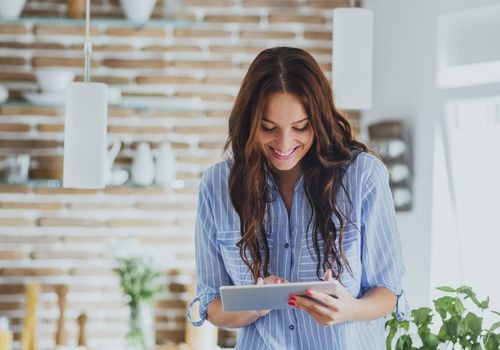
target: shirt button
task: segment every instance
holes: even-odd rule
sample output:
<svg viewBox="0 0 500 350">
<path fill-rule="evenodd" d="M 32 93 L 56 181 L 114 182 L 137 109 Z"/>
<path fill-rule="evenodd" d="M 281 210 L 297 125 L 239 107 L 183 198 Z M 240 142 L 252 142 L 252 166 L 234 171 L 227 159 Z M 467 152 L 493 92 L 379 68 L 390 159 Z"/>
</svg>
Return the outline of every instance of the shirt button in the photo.
<svg viewBox="0 0 500 350">
<path fill-rule="evenodd" d="M 295 326 L 294 328 L 294 325 L 289 325 L 289 329 L 292 330 L 294 330 Z"/>
<path fill-rule="evenodd" d="M 289 243 L 285 243 L 284 246 L 286 248 L 288 248 L 289 247 Z"/>
</svg>

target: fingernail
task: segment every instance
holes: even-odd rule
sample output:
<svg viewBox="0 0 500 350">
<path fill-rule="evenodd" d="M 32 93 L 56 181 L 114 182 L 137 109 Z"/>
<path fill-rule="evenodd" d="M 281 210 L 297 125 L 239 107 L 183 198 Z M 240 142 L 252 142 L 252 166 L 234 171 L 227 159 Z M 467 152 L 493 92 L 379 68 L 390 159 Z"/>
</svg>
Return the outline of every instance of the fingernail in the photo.
<svg viewBox="0 0 500 350">
<path fill-rule="evenodd" d="M 274 283 L 276 283 L 280 280 L 278 278 L 275 278 Z"/>
<path fill-rule="evenodd" d="M 288 299 L 294 301 L 296 300 L 296 297 L 294 296 L 292 296 Z"/>
<path fill-rule="evenodd" d="M 295 306 L 295 303 L 293 302 L 288 302 L 288 305 Z"/>
<path fill-rule="evenodd" d="M 312 296 L 313 294 L 311 291 L 307 290 L 306 293 L 308 296 Z"/>
</svg>

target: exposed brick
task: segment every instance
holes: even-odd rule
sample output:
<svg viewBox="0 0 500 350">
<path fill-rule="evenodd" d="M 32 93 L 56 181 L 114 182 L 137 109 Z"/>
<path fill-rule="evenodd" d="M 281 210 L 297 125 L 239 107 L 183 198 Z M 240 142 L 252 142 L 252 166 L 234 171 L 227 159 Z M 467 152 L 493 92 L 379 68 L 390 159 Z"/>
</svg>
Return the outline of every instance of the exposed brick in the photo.
<svg viewBox="0 0 500 350">
<path fill-rule="evenodd" d="M 327 48 L 315 47 L 309 47 L 304 49 L 311 54 L 330 55 L 332 54 L 332 49 L 331 47 Z"/>
<path fill-rule="evenodd" d="M 11 65 L 22 66 L 26 64 L 27 62 L 25 58 L 24 57 L 6 56 L 0 56 L 0 65 Z"/>
<path fill-rule="evenodd" d="M 137 84 L 195 84 L 199 83 L 199 80 L 195 78 L 187 76 L 138 76 L 136 79 Z"/>
<path fill-rule="evenodd" d="M 57 166 L 52 166 L 48 168 L 34 168 L 30 169 L 29 174 L 29 178 L 34 179 L 53 179 L 62 180 L 63 178 L 63 170 L 62 165 L 59 166 L 55 165 Z"/>
<path fill-rule="evenodd" d="M 101 82 L 107 84 L 113 85 L 117 84 L 121 84 L 125 85 L 130 83 L 130 79 L 126 77 L 112 76 L 96 76 L 92 75 L 91 80 L 94 82 Z M 82 76 L 78 75 L 77 77 L 76 75 L 75 81 L 84 81 L 84 76 Z"/>
<path fill-rule="evenodd" d="M 45 107 L 35 106 L 20 106 L 8 105 L 10 106 L 5 105 L 0 107 L 0 114 L 5 115 L 18 115 L 41 116 L 61 116 L 65 114 L 62 108 Z"/>
<path fill-rule="evenodd" d="M 189 60 L 177 61 L 177 60 L 172 62 L 173 67 L 177 68 L 192 69 L 229 69 L 233 68 L 233 63 L 230 61 L 206 60 L 208 61 L 187 61 Z"/>
<path fill-rule="evenodd" d="M 163 203 L 143 202 L 134 204 L 136 208 L 141 210 L 164 211 L 195 211 L 196 207 L 195 203 L 178 203 L 180 202 L 172 203 Z"/>
<path fill-rule="evenodd" d="M 177 38 L 223 38 L 231 36 L 231 32 L 222 30 L 202 29 L 186 29 L 176 29 L 173 35 Z"/>
<path fill-rule="evenodd" d="M 249 53 L 256 54 L 264 50 L 267 47 L 259 46 L 246 46 L 236 45 L 232 46 L 224 45 L 211 45 L 209 48 L 211 52 L 218 53 Z"/>
<path fill-rule="evenodd" d="M 5 277 L 10 276 L 56 276 L 65 274 L 65 270 L 58 268 L 0 268 L 0 275 Z"/>
<path fill-rule="evenodd" d="M 46 195 L 65 195 L 69 194 L 86 195 L 95 195 L 97 192 L 97 190 L 89 189 L 75 189 L 59 187 L 40 187 L 42 186 L 34 188 L 34 192 L 37 194 Z"/>
<path fill-rule="evenodd" d="M 106 236 L 98 235 L 100 236 L 90 235 L 67 235 L 61 238 L 61 242 L 68 243 L 103 243 L 108 241 L 108 237 Z"/>
<path fill-rule="evenodd" d="M 158 110 L 153 110 L 151 111 L 147 111 L 143 113 L 144 117 L 151 118 L 202 118 L 206 115 L 203 112 L 199 111 L 180 111 Z"/>
<path fill-rule="evenodd" d="M 36 127 L 36 129 L 40 132 L 61 132 L 61 134 L 64 130 L 64 124 L 38 124 Z"/>
<path fill-rule="evenodd" d="M 212 23 L 210 22 L 231 23 L 259 23 L 260 21 L 260 16 L 254 15 L 206 15 L 205 18 L 205 22 Z"/>
<path fill-rule="evenodd" d="M 42 217 L 37 219 L 37 225 L 43 227 L 104 227 L 104 222 L 98 220 L 90 219 L 68 218 L 64 217 L 60 217 L 46 218 Z"/>
<path fill-rule="evenodd" d="M 55 243 L 59 241 L 59 238 L 55 236 L 38 235 L 32 236 L 16 236 L 0 235 L 0 242 L 3 243 L 24 243 L 35 244 L 33 243 L 48 244 Z"/>
<path fill-rule="evenodd" d="M 172 45 L 168 46 L 162 45 L 150 45 L 142 48 L 142 51 L 147 52 L 200 52 L 201 50 L 202 49 L 198 46 L 192 45 Z"/>
<path fill-rule="evenodd" d="M 108 126 L 108 133 L 113 133 L 142 134 L 165 134 L 169 132 L 169 128 L 161 126 L 124 126 L 115 125 L 111 126 Z"/>
<path fill-rule="evenodd" d="M 244 30 L 240 32 L 240 38 L 245 39 L 291 39 L 295 37 L 295 33 L 291 32 L 281 31 L 266 31 L 248 30 Z"/>
<path fill-rule="evenodd" d="M 26 185 L 22 185 L 4 184 L 0 184 L 0 193 L 29 193 L 30 190 L 28 186 Z"/>
<path fill-rule="evenodd" d="M 0 295 L 15 294 L 21 294 L 25 292 L 25 285 L 23 284 L 1 284 L 0 287 Z"/>
<path fill-rule="evenodd" d="M 204 149 L 218 149 L 222 150 L 224 148 L 225 144 L 225 142 L 200 142 L 198 146 L 199 148 Z"/>
<path fill-rule="evenodd" d="M 234 6 L 234 1 L 232 0 L 212 0 L 208 1 L 204 0 L 183 0 L 183 5 L 187 6 L 206 7 L 223 7 L 225 8 Z"/>
<path fill-rule="evenodd" d="M 270 14 L 267 20 L 271 23 L 295 23 L 318 24 L 326 24 L 326 18 L 322 16 L 303 15 L 289 14 Z"/>
<path fill-rule="evenodd" d="M 36 82 L 36 78 L 35 74 L 31 73 L 17 72 L 0 72 L 0 81 L 17 82 Z"/>
<path fill-rule="evenodd" d="M 99 253 L 90 252 L 76 251 L 35 251 L 30 254 L 31 259 L 91 259 L 99 257 Z"/>
<path fill-rule="evenodd" d="M 3 201 L 5 202 L 0 202 L 0 209 L 7 209 L 11 210 L 14 209 L 23 209 L 44 210 L 55 210 L 62 209 L 62 203 L 54 202 L 7 202 Z"/>
<path fill-rule="evenodd" d="M 262 7 L 266 8 L 268 7 L 291 8 L 296 8 L 300 6 L 301 6 L 302 2 L 299 0 L 244 0 L 244 6 L 247 7 Z"/>
<path fill-rule="evenodd" d="M 186 92 L 183 91 L 175 93 L 175 96 L 181 98 L 195 98 L 197 97 L 207 101 L 219 101 L 232 102 L 235 100 L 235 96 L 227 94 L 215 93 L 208 93 L 190 92 Z"/>
<path fill-rule="evenodd" d="M 70 269 L 69 274 L 75 276 L 115 276 L 115 274 L 112 270 L 111 268 L 74 268 Z"/>
<path fill-rule="evenodd" d="M 176 283 L 171 283 L 169 286 L 169 290 L 174 293 L 182 293 L 187 291 L 188 290 L 188 286 L 184 284 Z"/>
<path fill-rule="evenodd" d="M 309 6 L 314 8 L 329 9 L 333 9 L 339 7 L 350 7 L 350 1 L 348 0 L 306 0 L 306 6 Z M 356 0 L 356 6 L 359 6 L 361 0 Z"/>
<path fill-rule="evenodd" d="M 34 223 L 32 219 L 25 218 L 21 217 L 1 217 L 0 220 L 0 226 L 4 226 L 23 227 L 29 227 L 33 226 Z"/>
<path fill-rule="evenodd" d="M 228 130 L 228 126 L 226 125 L 208 125 L 204 126 L 179 126 L 174 128 L 175 133 L 186 134 L 227 134 Z"/>
<path fill-rule="evenodd" d="M 137 115 L 138 113 L 135 111 L 131 109 L 127 109 L 120 107 L 114 108 L 116 107 L 108 107 L 108 116 L 111 117 L 118 117 L 122 118 L 127 117 L 133 117 Z"/>
<path fill-rule="evenodd" d="M 24 252 L 18 251 L 0 251 L 0 260 L 16 260 L 23 259 L 27 256 L 26 255 Z M 0 290 L 2 288 L 1 284 L 0 286 Z"/>
<path fill-rule="evenodd" d="M 109 203 L 70 203 L 66 204 L 66 208 L 73 210 L 118 210 L 130 208 L 131 206 L 130 204 L 121 202 L 112 203 L 108 202 Z"/>
<path fill-rule="evenodd" d="M 135 68 L 156 69 L 165 69 L 168 65 L 165 60 L 157 59 L 104 59 L 102 63 L 105 66 L 112 68 Z"/>
<path fill-rule="evenodd" d="M 162 343 L 165 342 L 169 341 L 175 343 L 183 343 L 185 340 L 185 331 L 183 330 L 156 330 L 156 339 L 162 342 Z M 173 346 L 172 350 L 176 348 L 174 347 Z M 171 350 L 169 349 L 167 348 L 167 350 Z"/>
<path fill-rule="evenodd" d="M 133 27 L 132 27 L 113 27 L 115 28 L 110 28 L 105 31 L 105 34 L 109 36 L 128 37 L 143 37 L 164 38 L 166 35 L 165 30 L 162 28 Z"/>
<path fill-rule="evenodd" d="M 327 32 L 321 31 L 304 31 L 304 38 L 312 40 L 326 40 L 331 41 L 332 39 L 332 33 L 331 31 Z"/>
<path fill-rule="evenodd" d="M 73 26 L 51 25 L 35 25 L 34 30 L 34 35 L 62 35 L 81 36 L 85 36 L 85 26 L 81 25 L 82 26 Z M 95 27 L 90 27 L 90 35 L 94 37 L 100 35 L 100 31 Z"/>
<path fill-rule="evenodd" d="M 105 189 L 104 188 L 104 192 L 108 194 L 123 195 L 165 195 L 167 191 L 162 187 L 109 187 Z"/>
<path fill-rule="evenodd" d="M 107 45 L 93 45 L 92 48 L 93 52 L 127 52 L 134 51 L 134 47 L 130 45 L 120 44 L 122 45 L 114 44 L 109 44 Z M 72 50 L 79 51 L 83 51 L 83 45 L 71 45 L 70 48 Z"/>
<path fill-rule="evenodd" d="M 63 163 L 63 157 L 58 155 L 54 156 L 34 156 L 31 158 L 37 161 L 42 165 L 46 165 L 44 166 L 51 165 L 62 165 Z"/>
<path fill-rule="evenodd" d="M 242 81 L 242 78 L 238 77 L 239 78 L 225 77 L 218 77 L 214 76 L 212 77 L 208 77 L 203 80 L 204 83 L 210 85 L 231 85 L 240 86 Z"/>
<path fill-rule="evenodd" d="M 216 118 L 228 118 L 230 114 L 230 111 L 218 110 L 211 110 L 207 111 L 207 117 Z"/>
<path fill-rule="evenodd" d="M 5 124 L 0 123 L 0 132 L 26 132 L 30 131 L 31 127 L 30 125 L 18 123 L 3 123 Z"/>
<path fill-rule="evenodd" d="M 84 68 L 84 58 L 72 57 L 45 57 L 37 56 L 32 58 L 31 63 L 33 67 L 75 67 Z M 99 66 L 99 63 L 94 58 L 91 62 L 91 66 L 95 68 Z"/>
<path fill-rule="evenodd" d="M 116 219 L 114 220 L 108 220 L 107 225 L 109 227 L 169 227 L 173 226 L 173 222 L 168 220 L 150 219 Z"/>
<path fill-rule="evenodd" d="M 27 34 L 28 32 L 28 28 L 24 25 L 14 25 L 2 24 L 4 25 L 0 25 L 0 34 L 9 34 L 18 35 Z"/>
</svg>

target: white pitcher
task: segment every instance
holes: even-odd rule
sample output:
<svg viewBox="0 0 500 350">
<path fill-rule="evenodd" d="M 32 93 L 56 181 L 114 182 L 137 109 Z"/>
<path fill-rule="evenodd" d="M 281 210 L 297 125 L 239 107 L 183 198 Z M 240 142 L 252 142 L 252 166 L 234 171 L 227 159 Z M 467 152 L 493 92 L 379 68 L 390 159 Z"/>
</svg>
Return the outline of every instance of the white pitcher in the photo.
<svg viewBox="0 0 500 350">
<path fill-rule="evenodd" d="M 145 186 L 151 185 L 154 179 L 155 173 L 153 156 L 148 142 L 141 142 L 138 146 L 135 154 L 133 158 L 131 173 L 133 182 L 138 185 Z"/>
<path fill-rule="evenodd" d="M 160 147 L 156 162 L 155 181 L 156 184 L 167 187 L 171 187 L 172 183 L 176 177 L 176 159 L 170 143 L 162 143 Z"/>
</svg>

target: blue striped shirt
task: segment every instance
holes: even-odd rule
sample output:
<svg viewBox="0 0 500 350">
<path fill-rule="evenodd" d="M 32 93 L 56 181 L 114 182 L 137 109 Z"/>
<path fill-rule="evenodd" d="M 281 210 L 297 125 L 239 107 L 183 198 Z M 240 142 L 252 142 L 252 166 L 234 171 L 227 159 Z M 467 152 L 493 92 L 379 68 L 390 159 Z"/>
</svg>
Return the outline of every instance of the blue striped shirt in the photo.
<svg viewBox="0 0 500 350">
<path fill-rule="evenodd" d="M 353 296 L 359 298 L 371 287 L 385 287 L 394 292 L 400 298 L 402 294 L 401 281 L 404 269 L 392 197 L 390 192 L 387 169 L 375 156 L 362 152 L 349 166 L 344 175 L 343 181 L 352 203 L 351 205 L 344 191 L 337 191 L 338 208 L 349 217 L 350 223 L 344 225 L 344 250 L 352 271 L 352 276 L 346 269 L 341 276 L 341 282 Z M 210 167 L 204 174 L 199 193 L 195 241 L 196 247 L 197 297 L 192 303 L 200 301 L 200 320 L 192 325 L 201 325 L 206 318 L 207 306 L 220 295 L 218 287 L 226 285 L 245 285 L 254 283 L 252 275 L 240 257 L 236 244 L 241 238 L 239 217 L 231 203 L 228 190 L 228 178 L 232 161 L 228 160 Z M 305 312 L 291 307 L 287 310 L 275 310 L 240 330 L 236 349 L 337 349 L 348 350 L 385 349 L 384 319 L 356 322 L 347 322 L 327 327 L 320 325 Z M 275 200 L 269 204 L 269 213 L 264 224 L 267 233 L 270 252 L 269 272 L 293 282 L 317 281 L 316 268 L 316 257 L 312 243 L 312 224 L 307 233 L 308 221 L 312 210 L 305 195 L 302 176 L 295 185 L 290 217 L 272 176 L 267 172 L 269 191 L 275 191 Z M 334 214 L 331 218 L 339 228 L 338 219 Z"/>
</svg>

